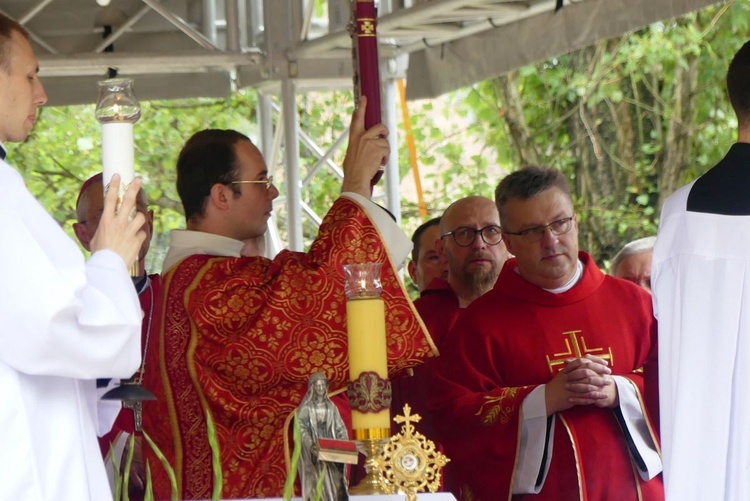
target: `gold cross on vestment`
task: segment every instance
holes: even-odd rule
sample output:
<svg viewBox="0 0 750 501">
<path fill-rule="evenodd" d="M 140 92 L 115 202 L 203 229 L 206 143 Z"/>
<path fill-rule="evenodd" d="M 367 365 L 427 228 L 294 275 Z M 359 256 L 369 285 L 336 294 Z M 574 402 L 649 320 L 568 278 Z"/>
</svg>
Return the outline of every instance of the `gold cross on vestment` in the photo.
<svg viewBox="0 0 750 501">
<path fill-rule="evenodd" d="M 124 408 L 129 409 L 133 412 L 135 427 L 135 431 L 138 432 L 142 431 L 142 409 L 143 405 L 141 400 L 125 400 L 122 404 Z"/>
<path fill-rule="evenodd" d="M 552 356 L 546 355 L 546 359 L 550 372 L 553 373 L 561 368 L 565 363 L 567 359 L 584 357 L 587 354 L 593 354 L 609 362 L 610 367 L 614 365 L 612 351 L 611 347 L 605 348 L 601 347 L 595 348 L 591 348 L 587 347 L 583 335 L 579 336 L 580 330 L 564 332 L 562 336 L 568 336 L 565 340 L 566 351 L 561 353 L 554 353 Z"/>
</svg>

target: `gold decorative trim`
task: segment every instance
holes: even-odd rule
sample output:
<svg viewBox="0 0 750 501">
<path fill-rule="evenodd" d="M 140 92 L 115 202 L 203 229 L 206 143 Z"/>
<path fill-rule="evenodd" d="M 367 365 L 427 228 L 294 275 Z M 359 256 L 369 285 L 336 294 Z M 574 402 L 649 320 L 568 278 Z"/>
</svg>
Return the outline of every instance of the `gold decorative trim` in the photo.
<svg viewBox="0 0 750 501">
<path fill-rule="evenodd" d="M 373 428 L 371 429 L 357 429 L 353 430 L 354 434 L 354 440 L 376 440 L 390 438 L 390 429 L 386 428 Z"/>
</svg>

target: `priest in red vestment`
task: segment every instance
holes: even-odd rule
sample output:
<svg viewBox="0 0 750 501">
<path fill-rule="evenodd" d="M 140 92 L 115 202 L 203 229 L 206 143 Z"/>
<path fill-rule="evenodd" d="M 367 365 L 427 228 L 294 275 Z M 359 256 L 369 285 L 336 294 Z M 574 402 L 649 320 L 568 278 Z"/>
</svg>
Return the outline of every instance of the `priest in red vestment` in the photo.
<svg viewBox="0 0 750 501">
<path fill-rule="evenodd" d="M 145 376 L 147 388 L 156 393 L 158 400 L 144 404 L 144 427 L 173 466 L 179 499 L 210 499 L 215 484 L 206 415 L 211 415 L 221 456 L 222 498 L 280 497 L 288 470 L 284 457 L 287 421 L 306 393 L 309 374 L 324 371 L 334 393 L 348 382 L 347 341 L 343 265 L 349 263 L 382 262 L 382 281 L 388 331 L 389 372 L 394 375 L 421 362 L 436 351 L 397 275 L 395 266 L 407 256 L 411 244 L 386 213 L 370 201 L 370 180 L 390 153 L 383 124 L 364 130 L 364 99 L 353 117 L 341 196 L 325 218 L 309 253 L 283 251 L 274 259 L 239 256 L 245 241 L 263 234 L 277 194 L 261 154 L 248 138 L 234 131 L 207 130 L 195 134 L 184 146 L 177 163 L 177 187 L 186 213 L 187 229 L 173 232 L 162 278 L 163 293 L 155 315 L 157 339 L 149 346 Z M 170 486 L 153 453 L 146 453 L 154 476 L 156 498 L 170 497 Z"/>
<path fill-rule="evenodd" d="M 448 271 L 446 263 L 441 261 L 436 249 L 436 242 L 439 238 L 440 232 L 439 223 L 441 218 L 437 217 L 429 220 L 420 225 L 414 232 L 411 239 L 413 246 L 411 254 L 412 259 L 408 263 L 407 269 L 410 277 L 420 293 L 425 290 L 435 277 L 447 278 Z"/>
<path fill-rule="evenodd" d="M 655 379 L 655 325 L 649 293 L 631 283 L 604 275 L 588 254 L 578 251 L 577 224 L 567 181 L 557 170 L 532 167 L 511 174 L 498 185 L 496 197 L 506 247 L 516 257 L 507 261 L 493 289 L 472 303 L 457 320 L 442 351 L 451 355 L 439 360 L 430 406 L 435 411 L 439 439 L 451 461 L 448 467 L 461 483 L 461 488 L 453 493 L 462 499 L 663 500 L 660 457 L 656 432 L 644 403 L 644 382 Z"/>
<path fill-rule="evenodd" d="M 439 351 L 450 329 L 461 311 L 477 298 L 492 288 L 503 265 L 508 256 L 502 237 L 498 212 L 493 200 L 480 196 L 469 196 L 453 202 L 438 220 L 438 237 L 435 249 L 440 260 L 449 271 L 447 280 L 438 277 L 433 279 L 414 303 Z M 437 358 L 426 362 L 413 370 L 413 376 L 399 379 L 393 383 L 393 413 L 401 413 L 404 404 L 408 403 L 413 411 L 423 418 L 418 427 L 423 434 L 432 439 L 430 414 L 427 409 L 427 398 Z M 399 424 L 395 430 L 401 429 Z"/>
<path fill-rule="evenodd" d="M 146 274 L 145 261 L 153 233 L 153 222 L 154 212 L 148 208 L 148 200 L 145 191 L 140 190 L 136 202 L 136 210 L 144 215 L 145 222 L 142 228 L 146 236 L 138 254 L 138 276 L 132 277 L 143 314 L 141 341 L 143 355 L 150 338 L 150 334 L 152 330 L 154 303 L 158 294 L 159 282 L 159 274 Z M 102 423 L 102 428 L 110 430 L 99 437 L 99 444 L 106 466 L 111 486 L 114 486 L 114 476 L 111 452 L 115 452 L 117 465 L 124 465 L 127 457 L 126 447 L 129 436 L 136 432 L 135 425 L 136 408 L 122 408 L 119 402 L 100 401 L 100 406 L 105 408 L 110 402 L 117 413 L 114 422 Z M 104 205 L 104 190 L 101 172 L 89 177 L 82 185 L 76 203 L 76 212 L 77 222 L 72 225 L 77 238 L 83 247 L 90 252 L 90 244 L 98 228 Z M 141 436 L 136 436 L 136 447 L 130 470 L 129 489 L 129 496 L 132 501 L 138 501 L 144 498 L 145 492 L 146 473 L 141 452 Z M 118 383 L 107 379 L 101 379 L 96 381 L 100 392 L 103 393 Z M 132 377 L 137 380 L 141 375 L 143 363 L 142 357 L 142 368 Z M 103 412 L 99 415 L 111 414 Z"/>
</svg>

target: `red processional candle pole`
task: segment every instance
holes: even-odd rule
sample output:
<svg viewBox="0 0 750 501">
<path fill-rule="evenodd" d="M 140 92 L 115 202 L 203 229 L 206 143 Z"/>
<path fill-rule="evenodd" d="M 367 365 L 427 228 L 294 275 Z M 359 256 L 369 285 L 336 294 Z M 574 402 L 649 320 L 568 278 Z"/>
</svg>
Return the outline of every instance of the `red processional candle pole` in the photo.
<svg viewBox="0 0 750 501">
<path fill-rule="evenodd" d="M 365 115 L 365 125 L 367 129 L 381 122 L 381 106 L 379 66 L 377 32 L 377 9 L 374 0 L 353 0 L 351 32 L 353 40 L 354 82 L 355 97 L 358 101 L 361 96 L 367 96 L 367 107 Z M 371 181 L 372 187 L 379 181 L 383 174 L 382 167 Z"/>
</svg>

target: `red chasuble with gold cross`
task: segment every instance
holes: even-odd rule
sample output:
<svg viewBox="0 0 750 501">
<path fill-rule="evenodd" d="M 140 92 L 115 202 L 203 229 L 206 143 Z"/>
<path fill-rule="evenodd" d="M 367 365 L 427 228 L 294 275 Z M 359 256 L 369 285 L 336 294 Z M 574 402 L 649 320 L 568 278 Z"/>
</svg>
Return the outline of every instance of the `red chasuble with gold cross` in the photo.
<svg viewBox="0 0 750 501">
<path fill-rule="evenodd" d="M 346 312 L 342 264 L 382 262 L 383 298 L 386 304 L 389 368 L 392 374 L 415 365 L 434 353 L 431 341 L 403 287 L 375 226 L 356 202 L 343 197 L 335 203 L 321 225 L 319 235 L 308 253 L 282 252 L 273 261 L 263 258 L 230 258 L 194 254 L 171 268 L 162 276 L 163 295 L 158 312 L 158 337 L 147 363 L 146 386 L 157 395 L 159 401 L 144 403 L 144 431 L 152 436 L 174 468 L 180 499 L 210 499 L 213 486 L 212 459 L 205 414 L 210 413 L 214 422 L 221 452 L 223 481 L 222 498 L 280 497 L 287 473 L 284 454 L 285 423 L 305 395 L 309 374 L 323 370 L 330 379 L 330 392 L 344 387 L 348 380 Z M 154 454 L 146 453 L 154 476 L 156 499 L 169 498 L 170 489 L 167 479 Z"/>
<path fill-rule="evenodd" d="M 633 284 L 604 275 L 586 253 L 579 253 L 585 268 L 581 280 L 569 291 L 559 294 L 550 293 L 526 281 L 516 271 L 515 258 L 506 263 L 493 290 L 473 302 L 459 317 L 437 362 L 437 378 L 430 404 L 438 431 L 438 438 L 450 459 L 451 479 L 460 481 L 459 497 L 463 499 L 605 500 L 663 499 L 661 475 L 648 482 L 640 479 L 614 411 L 591 406 L 578 406 L 556 414 L 549 470 L 538 495 L 512 495 L 513 480 L 521 445 L 522 405 L 525 397 L 537 386 L 548 382 L 563 366 L 563 361 L 590 353 L 608 360 L 614 375 L 624 376 L 634 384 L 644 411 L 644 378 L 652 378 L 656 330 L 649 294 Z M 651 434 L 656 429 L 647 417 Z"/>
</svg>

